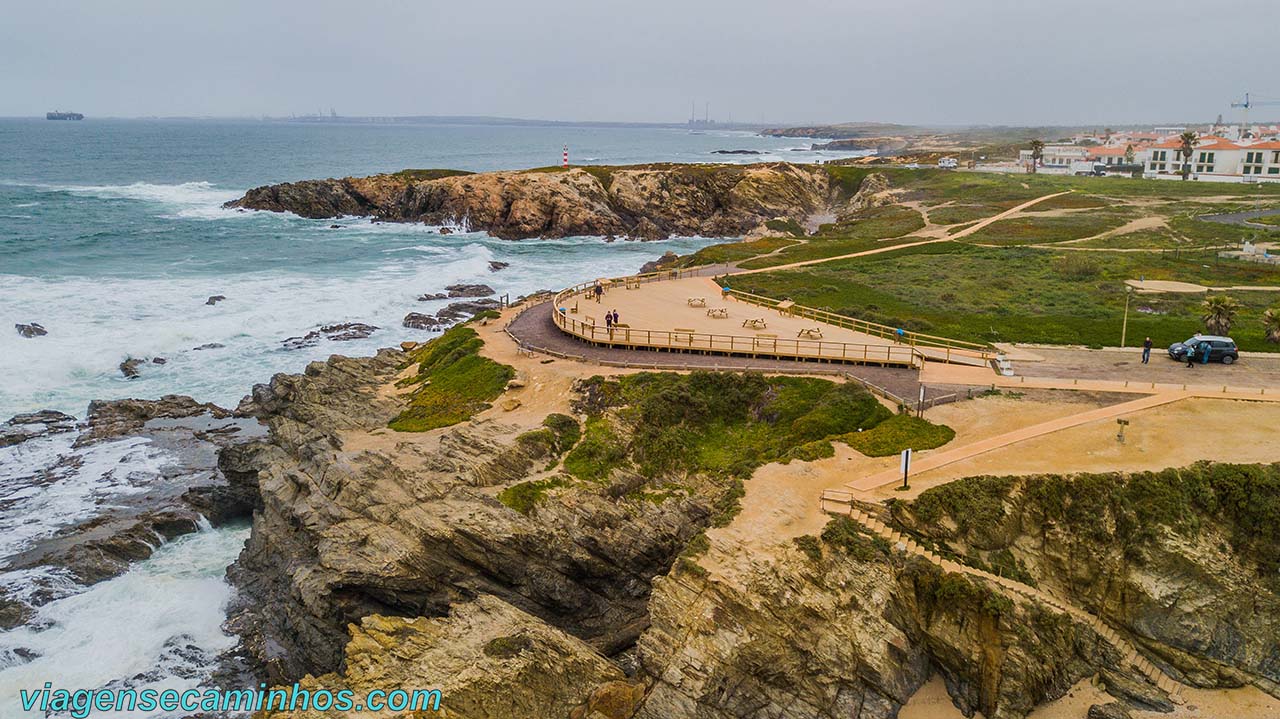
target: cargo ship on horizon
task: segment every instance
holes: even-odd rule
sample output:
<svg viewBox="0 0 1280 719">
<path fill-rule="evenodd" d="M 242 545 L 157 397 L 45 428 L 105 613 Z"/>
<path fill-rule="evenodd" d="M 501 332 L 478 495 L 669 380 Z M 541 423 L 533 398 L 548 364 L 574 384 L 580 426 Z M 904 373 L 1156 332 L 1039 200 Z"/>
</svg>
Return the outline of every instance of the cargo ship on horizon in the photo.
<svg viewBox="0 0 1280 719">
<path fill-rule="evenodd" d="M 54 112 L 46 112 L 46 120 L 71 120 L 78 121 L 84 119 L 84 115 L 80 113 L 74 112 L 52 111 Z"/>
</svg>

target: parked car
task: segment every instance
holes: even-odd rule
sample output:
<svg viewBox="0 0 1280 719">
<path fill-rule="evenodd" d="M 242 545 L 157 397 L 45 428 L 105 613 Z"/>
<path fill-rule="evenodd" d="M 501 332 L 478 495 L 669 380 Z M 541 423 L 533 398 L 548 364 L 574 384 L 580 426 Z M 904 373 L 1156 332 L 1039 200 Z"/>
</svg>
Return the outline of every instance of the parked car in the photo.
<svg viewBox="0 0 1280 719">
<path fill-rule="evenodd" d="M 1235 342 L 1230 337 L 1201 335 L 1196 335 L 1183 342 L 1173 343 L 1168 349 L 1169 356 L 1175 360 L 1184 361 L 1189 350 L 1195 350 L 1195 359 L 1199 360 L 1202 351 L 1201 344 L 1207 342 L 1210 346 L 1210 361 L 1219 361 L 1224 364 L 1233 364 L 1240 356 Z"/>
</svg>

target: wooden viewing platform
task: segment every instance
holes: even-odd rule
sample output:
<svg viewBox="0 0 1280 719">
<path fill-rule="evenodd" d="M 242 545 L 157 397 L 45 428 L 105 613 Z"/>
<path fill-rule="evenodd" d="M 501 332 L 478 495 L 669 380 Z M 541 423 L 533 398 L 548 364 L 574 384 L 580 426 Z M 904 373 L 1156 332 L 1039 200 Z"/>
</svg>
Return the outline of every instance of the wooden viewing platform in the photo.
<svg viewBox="0 0 1280 719">
<path fill-rule="evenodd" d="M 596 281 L 581 283 L 555 295 L 553 317 L 557 328 L 575 338 L 601 346 L 680 352 L 920 368 L 925 359 L 988 366 L 996 351 L 987 346 L 910 333 L 832 313 L 731 290 L 725 292 L 710 275 L 714 268 L 688 268 L 598 281 L 605 291 L 599 303 L 594 295 Z M 610 328 L 604 318 L 609 311 L 619 312 L 619 324 Z"/>
</svg>

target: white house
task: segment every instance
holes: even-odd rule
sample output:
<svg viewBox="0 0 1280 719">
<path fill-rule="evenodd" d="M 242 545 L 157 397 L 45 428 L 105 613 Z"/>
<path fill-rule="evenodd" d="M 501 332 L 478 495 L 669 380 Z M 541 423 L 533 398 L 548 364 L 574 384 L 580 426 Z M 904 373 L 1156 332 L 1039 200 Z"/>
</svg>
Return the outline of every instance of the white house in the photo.
<svg viewBox="0 0 1280 719">
<path fill-rule="evenodd" d="M 1191 175 L 1197 179 L 1223 181 L 1280 181 L 1280 141 L 1273 140 L 1241 143 L 1214 136 L 1200 137 L 1188 162 Z M 1181 176 L 1184 159 L 1180 156 L 1181 142 L 1180 137 L 1172 137 L 1151 147 L 1145 160 L 1144 177 Z"/>
</svg>

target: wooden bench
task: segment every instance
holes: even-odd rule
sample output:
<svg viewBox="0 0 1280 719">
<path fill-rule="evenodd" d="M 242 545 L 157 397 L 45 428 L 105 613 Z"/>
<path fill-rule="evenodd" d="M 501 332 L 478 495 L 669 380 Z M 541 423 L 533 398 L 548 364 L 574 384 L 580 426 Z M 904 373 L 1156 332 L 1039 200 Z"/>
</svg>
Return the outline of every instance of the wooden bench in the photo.
<svg viewBox="0 0 1280 719">
<path fill-rule="evenodd" d="M 742 327 L 747 328 L 762 329 L 767 328 L 767 321 L 763 318 L 749 318 L 743 320 Z"/>
<path fill-rule="evenodd" d="M 727 308 L 719 307 L 721 308 L 708 308 L 706 312 L 706 316 L 713 318 L 727 318 L 728 316 Z"/>
<path fill-rule="evenodd" d="M 705 297 L 688 297 L 687 302 L 688 306 L 693 307 L 706 307 L 706 301 Z"/>
<path fill-rule="evenodd" d="M 517 345 L 517 352 L 518 356 L 530 357 L 534 357 L 534 350 L 526 346 L 522 345 Z"/>
<path fill-rule="evenodd" d="M 777 334 L 761 333 L 754 336 L 754 343 L 757 348 L 767 344 L 772 349 L 776 349 Z"/>
<path fill-rule="evenodd" d="M 805 328 L 799 330 L 796 337 L 807 337 L 817 339 L 823 339 L 823 334 L 821 328 L 817 327 Z"/>
<path fill-rule="evenodd" d="M 691 343 L 694 334 L 697 330 L 690 328 L 674 328 L 672 332 L 672 341 L 677 342 L 682 342 L 680 341 Z"/>
<path fill-rule="evenodd" d="M 782 316 L 787 316 L 793 313 L 794 301 L 790 299 L 785 299 L 777 304 L 776 308 Z"/>
</svg>

